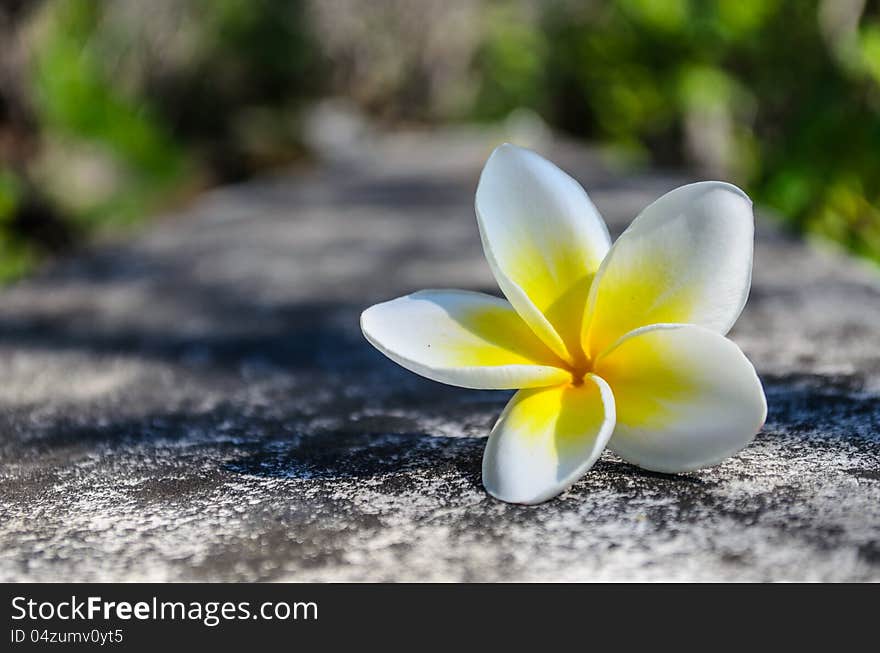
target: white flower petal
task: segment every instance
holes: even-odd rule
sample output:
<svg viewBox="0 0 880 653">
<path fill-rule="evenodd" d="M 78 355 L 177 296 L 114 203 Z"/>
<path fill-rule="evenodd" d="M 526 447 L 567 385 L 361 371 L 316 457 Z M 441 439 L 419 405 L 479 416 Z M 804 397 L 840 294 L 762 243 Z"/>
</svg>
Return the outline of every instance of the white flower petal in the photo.
<svg viewBox="0 0 880 653">
<path fill-rule="evenodd" d="M 486 163 L 477 189 L 475 206 L 482 240 L 487 259 L 503 293 L 532 328 L 560 357 L 574 360 L 580 351 L 581 326 L 591 281 L 610 245 L 607 228 L 598 212 L 583 189 L 575 180 L 551 163 L 530 150 L 506 144 L 497 148 Z"/>
<path fill-rule="evenodd" d="M 588 374 L 580 386 L 567 385 L 519 391 L 510 401 L 492 431 L 483 457 L 483 482 L 487 491 L 496 498 L 513 503 L 533 504 L 548 500 L 562 492 L 579 479 L 598 459 L 613 431 L 615 420 L 615 402 L 608 385 L 597 376 Z"/>
<path fill-rule="evenodd" d="M 593 372 L 606 380 L 614 394 L 618 420 L 609 448 L 628 461 L 649 470 L 671 473 L 691 470 L 715 464 L 732 455 L 750 443 L 763 424 L 767 409 L 763 389 L 753 367 L 735 343 L 714 331 L 694 325 L 651 325 L 628 334 L 611 350 L 596 361 Z"/>
<path fill-rule="evenodd" d="M 361 315 L 361 326 L 365 337 L 380 351 L 405 368 L 433 380 L 466 388 L 507 389 L 543 386 L 569 381 L 571 374 L 557 366 L 563 364 L 532 332 L 506 300 L 485 294 L 458 290 L 426 290 L 372 306 Z"/>
<path fill-rule="evenodd" d="M 612 247 L 596 276 L 590 295 L 590 319 L 586 320 L 585 347 L 594 359 L 628 332 L 646 325 L 661 323 L 695 323 L 725 334 L 737 319 L 746 301 L 750 287 L 753 251 L 754 223 L 751 201 L 739 188 L 723 182 L 702 182 L 680 187 L 666 194 L 644 209 Z"/>
</svg>

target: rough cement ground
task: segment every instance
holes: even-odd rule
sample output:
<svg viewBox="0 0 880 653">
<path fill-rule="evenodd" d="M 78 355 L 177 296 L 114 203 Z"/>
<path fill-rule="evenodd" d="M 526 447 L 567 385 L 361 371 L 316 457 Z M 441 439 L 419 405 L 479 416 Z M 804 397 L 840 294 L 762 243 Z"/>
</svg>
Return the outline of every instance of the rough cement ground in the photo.
<svg viewBox="0 0 880 653">
<path fill-rule="evenodd" d="M 487 497 L 480 484 L 480 462 L 485 436 L 511 393 L 467 391 L 435 384 L 400 369 L 372 349 L 359 335 L 358 313 L 370 303 L 429 286 L 496 290 L 480 250 L 472 204 L 478 173 L 493 144 L 493 135 L 466 131 L 341 139 L 345 124 L 331 126 L 321 146 L 328 161 L 320 166 L 214 192 L 127 243 L 102 247 L 0 293 L 0 579 L 22 581 L 249 580 L 880 580 L 880 275 L 838 255 L 817 252 L 760 224 L 752 298 L 732 335 L 755 363 L 766 387 L 770 414 L 765 429 L 748 449 L 716 468 L 678 476 L 644 473 L 606 452 L 591 473 L 559 499 L 536 507 L 509 506 Z M 546 138 L 536 146 L 581 179 L 617 235 L 642 206 L 688 178 L 659 175 L 622 178 L 603 169 L 594 153 Z"/>
</svg>

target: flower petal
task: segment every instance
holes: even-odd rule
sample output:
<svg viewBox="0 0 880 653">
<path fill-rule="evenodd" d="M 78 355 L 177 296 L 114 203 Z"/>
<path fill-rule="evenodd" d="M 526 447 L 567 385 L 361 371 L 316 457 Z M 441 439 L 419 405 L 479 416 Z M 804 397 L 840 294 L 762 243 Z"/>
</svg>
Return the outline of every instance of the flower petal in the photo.
<svg viewBox="0 0 880 653">
<path fill-rule="evenodd" d="M 629 333 L 611 350 L 596 361 L 594 372 L 607 381 L 614 394 L 617 411 L 617 423 L 609 448 L 628 461 L 649 470 L 672 473 L 691 470 L 718 463 L 746 446 L 760 429 L 766 417 L 766 401 L 762 387 L 753 367 L 735 343 L 712 330 L 692 325 L 652 325 Z"/>
<path fill-rule="evenodd" d="M 505 143 L 496 149 L 485 164 L 476 193 L 476 212 L 484 249 L 489 263 L 502 291 L 539 337 L 561 357 L 573 362 L 581 348 L 581 326 L 591 281 L 610 245 L 607 228 L 598 212 L 581 186 L 571 177 L 532 151 Z"/>
<path fill-rule="evenodd" d="M 702 182 L 680 187 L 666 194 L 644 209 L 614 244 L 596 276 L 589 300 L 591 318 L 586 321 L 585 347 L 594 359 L 632 329 L 656 323 L 696 323 L 725 335 L 737 318 L 746 302 L 751 281 L 754 231 L 754 221 L 751 202 L 745 193 L 736 187 L 722 182 Z"/>
<path fill-rule="evenodd" d="M 615 420 L 615 402 L 608 385 L 597 376 L 588 375 L 580 386 L 567 385 L 519 391 L 510 401 L 490 434 L 483 460 L 483 482 L 487 491 L 496 498 L 512 503 L 535 504 L 552 498 L 576 482 L 598 459 L 613 431 Z"/>
<path fill-rule="evenodd" d="M 507 389 L 550 385 L 571 380 L 570 374 L 557 366 L 562 363 L 531 331 L 506 300 L 485 294 L 458 290 L 426 290 L 372 306 L 361 315 L 361 328 L 367 340 L 388 357 L 409 370 L 436 381 L 468 388 Z"/>
</svg>

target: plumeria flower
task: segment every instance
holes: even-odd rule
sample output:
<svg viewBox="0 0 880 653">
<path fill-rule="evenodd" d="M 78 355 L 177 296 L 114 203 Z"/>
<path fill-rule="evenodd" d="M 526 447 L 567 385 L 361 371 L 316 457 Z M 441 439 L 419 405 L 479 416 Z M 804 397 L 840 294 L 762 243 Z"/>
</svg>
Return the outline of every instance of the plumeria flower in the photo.
<svg viewBox="0 0 880 653">
<path fill-rule="evenodd" d="M 582 187 L 563 171 L 530 150 L 506 144 L 496 149 L 485 164 L 476 193 L 476 212 L 485 256 L 505 298 L 461 290 L 425 290 L 372 306 L 361 315 L 362 332 L 376 348 L 403 367 L 435 381 L 468 388 L 517 390 L 491 431 L 483 460 L 483 484 L 490 494 L 504 501 L 528 504 L 544 502 L 565 490 L 589 470 L 606 446 L 626 461 L 648 470 L 673 474 L 716 464 L 748 445 L 766 418 L 766 399 L 756 371 L 737 346 L 725 336 L 742 311 L 750 289 L 754 232 L 751 200 L 734 185 L 713 181 L 690 184 L 671 191 L 644 209 L 612 246 L 605 223 Z"/>
</svg>

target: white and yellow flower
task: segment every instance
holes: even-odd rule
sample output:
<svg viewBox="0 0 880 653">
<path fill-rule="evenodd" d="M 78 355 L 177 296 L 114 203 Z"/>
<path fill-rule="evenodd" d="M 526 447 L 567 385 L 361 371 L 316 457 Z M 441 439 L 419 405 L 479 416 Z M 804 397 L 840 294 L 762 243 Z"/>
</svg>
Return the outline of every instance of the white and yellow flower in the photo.
<svg viewBox="0 0 880 653">
<path fill-rule="evenodd" d="M 480 293 L 458 290 L 425 290 L 370 307 L 360 319 L 365 337 L 385 355 L 411 371 L 440 382 L 469 388 L 518 389 L 491 432 L 483 459 L 483 483 L 490 494 L 505 501 L 530 504 L 544 501 L 564 491 L 592 466 L 606 446 L 626 460 L 648 470 L 671 473 L 711 466 L 739 451 L 753 439 L 766 418 L 766 398 L 754 368 L 726 334 L 740 314 L 750 289 L 754 231 L 751 201 L 743 191 L 725 182 L 701 182 L 674 189 L 644 209 L 612 247 L 605 223 L 580 184 L 532 151 L 506 144 L 494 150 L 483 171 L 476 194 L 476 212 L 485 255 L 506 300 Z"/>
</svg>

